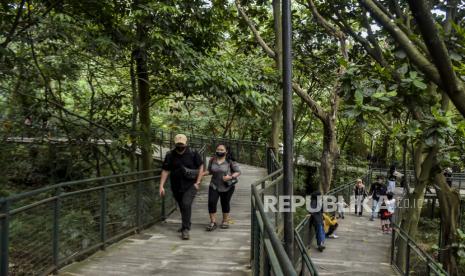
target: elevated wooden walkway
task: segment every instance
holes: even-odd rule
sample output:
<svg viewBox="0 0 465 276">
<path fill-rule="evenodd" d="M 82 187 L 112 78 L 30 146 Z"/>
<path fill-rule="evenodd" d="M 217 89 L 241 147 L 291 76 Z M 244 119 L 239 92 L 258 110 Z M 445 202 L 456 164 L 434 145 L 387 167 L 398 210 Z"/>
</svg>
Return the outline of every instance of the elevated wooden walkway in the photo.
<svg viewBox="0 0 465 276">
<path fill-rule="evenodd" d="M 381 230 L 380 219 L 375 216 L 374 221 L 369 221 L 372 212 L 364 209 L 362 217 L 356 216 L 352 207 L 350 212 L 346 212 L 345 219 L 338 219 L 339 226 L 335 233 L 339 236 L 337 239 L 326 239 L 326 248 L 323 252 L 319 252 L 315 245 L 310 251 L 311 258 L 317 267 L 319 275 L 358 275 L 377 276 L 398 275 L 393 269 L 390 264 L 391 234 L 383 234 Z M 396 188 L 396 195 L 400 195 L 402 192 L 401 188 Z M 372 204 L 371 200 L 367 200 L 367 206 L 371 208 Z"/>
<path fill-rule="evenodd" d="M 265 169 L 241 164 L 242 174 L 231 202 L 231 216 L 233 221 L 229 230 L 218 229 L 213 232 L 206 232 L 205 228 L 209 222 L 207 204 L 209 177 L 204 179 L 201 189 L 194 202 L 192 218 L 192 227 L 189 241 L 180 240 L 180 233 L 176 232 L 180 225 L 180 214 L 176 211 L 165 222 L 157 224 L 137 235 L 132 236 L 109 247 L 104 251 L 100 251 L 83 261 L 71 265 L 62 269 L 59 275 L 83 275 L 87 276 L 118 275 L 249 275 L 250 237 L 250 203 L 251 193 L 250 184 L 266 175 Z M 218 221 L 221 221 L 221 212 L 219 207 Z"/>
</svg>

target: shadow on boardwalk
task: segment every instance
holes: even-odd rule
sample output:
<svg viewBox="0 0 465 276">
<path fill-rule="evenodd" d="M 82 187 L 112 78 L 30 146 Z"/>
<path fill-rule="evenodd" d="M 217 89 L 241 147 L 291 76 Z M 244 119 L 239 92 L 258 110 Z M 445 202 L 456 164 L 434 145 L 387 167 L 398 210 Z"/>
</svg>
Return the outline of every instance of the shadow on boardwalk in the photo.
<svg viewBox="0 0 465 276">
<path fill-rule="evenodd" d="M 207 200 L 209 177 L 204 179 L 201 189 L 194 202 L 192 220 L 191 240 L 185 241 L 181 240 L 177 230 L 180 226 L 180 214 L 176 211 L 164 223 L 159 223 L 137 235 L 132 236 L 109 247 L 104 251 L 98 252 L 82 262 L 74 263 L 60 271 L 60 275 L 84 275 L 88 276 L 99 275 L 249 275 L 250 237 L 250 184 L 266 175 L 265 169 L 245 165 L 241 165 L 242 175 L 231 202 L 231 214 L 233 222 L 229 230 L 218 229 L 213 232 L 206 232 L 205 228 L 209 221 L 208 217 Z M 221 223 L 221 212 L 219 207 L 218 220 Z"/>
</svg>

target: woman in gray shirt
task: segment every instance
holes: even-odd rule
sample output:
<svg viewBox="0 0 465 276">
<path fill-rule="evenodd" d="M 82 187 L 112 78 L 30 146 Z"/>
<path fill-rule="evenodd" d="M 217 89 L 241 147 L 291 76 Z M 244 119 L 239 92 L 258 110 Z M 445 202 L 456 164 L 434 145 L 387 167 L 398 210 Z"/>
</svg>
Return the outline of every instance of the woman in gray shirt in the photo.
<svg viewBox="0 0 465 276">
<path fill-rule="evenodd" d="M 204 176 L 209 174 L 212 176 L 209 188 L 208 201 L 208 207 L 210 219 L 210 223 L 206 230 L 211 232 L 217 228 L 216 217 L 217 203 L 220 198 L 223 216 L 223 220 L 221 226 L 224 229 L 229 228 L 230 201 L 235 189 L 235 185 L 227 184 L 235 180 L 241 174 L 238 164 L 234 160 L 224 144 L 219 144 L 216 148 L 215 156 L 210 159 L 208 166 L 208 171 L 204 172 Z"/>
</svg>

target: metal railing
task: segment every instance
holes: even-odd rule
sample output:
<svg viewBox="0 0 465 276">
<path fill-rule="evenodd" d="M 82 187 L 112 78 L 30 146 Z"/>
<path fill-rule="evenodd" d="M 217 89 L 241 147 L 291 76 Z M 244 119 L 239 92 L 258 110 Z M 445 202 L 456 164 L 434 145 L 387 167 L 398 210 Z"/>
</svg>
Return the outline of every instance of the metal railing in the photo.
<svg viewBox="0 0 465 276">
<path fill-rule="evenodd" d="M 185 133 L 188 139 L 188 144 L 193 145 L 205 145 L 206 147 L 205 151 L 207 155 L 213 155 L 218 144 L 225 144 L 233 154 L 233 155 L 237 162 L 260 167 L 267 167 L 266 158 L 267 147 L 265 143 L 261 142 L 246 140 L 241 140 L 207 136 Z M 176 133 L 172 131 L 168 131 L 160 129 L 152 129 L 151 132 L 152 143 L 163 146 L 170 149 L 174 147 L 174 137 Z"/>
<path fill-rule="evenodd" d="M 272 187 L 278 184 L 282 179 L 282 168 L 252 184 L 251 213 L 251 263 L 253 275 L 297 275 L 292 263 L 286 253 L 281 240 L 276 232 L 277 224 L 273 225 L 269 218 L 270 214 L 265 212 L 262 200 L 262 192 L 266 186 Z M 274 180 L 272 180 L 273 177 L 278 177 Z"/>
<path fill-rule="evenodd" d="M 437 261 L 432 258 L 432 257 L 419 247 L 411 237 L 395 223 L 392 223 L 391 254 L 391 264 L 397 271 L 403 275 L 430 275 L 447 276 L 448 274 Z"/>
<path fill-rule="evenodd" d="M 313 240 L 315 236 L 314 230 L 311 226 L 311 216 L 306 216 L 297 226 L 294 233 L 295 243 L 296 248 L 294 254 L 296 257 L 295 263 L 294 265 L 299 273 L 299 275 L 307 275 L 318 276 L 319 274 L 314 263 L 313 263 L 309 254 L 309 250 Z"/>
<path fill-rule="evenodd" d="M 251 248 L 251 263 L 253 275 L 319 275 L 308 253 L 311 242 L 311 236 L 309 227 L 305 227 L 301 224 L 295 229 L 294 242 L 294 252 L 295 259 L 293 264 L 288 257 L 282 243 L 283 221 L 282 213 L 278 212 L 268 212 L 263 209 L 263 198 L 267 195 L 280 196 L 283 192 L 283 173 L 280 163 L 278 162 L 272 149 L 267 149 L 266 159 L 267 163 L 268 176 L 256 182 L 252 186 L 252 206 L 251 210 L 252 218 L 251 238 L 252 243 Z"/>
<path fill-rule="evenodd" d="M 398 216 L 394 216 L 393 222 L 391 222 L 392 231 L 391 242 L 390 262 L 392 267 L 398 272 L 403 275 L 443 275 L 447 276 L 448 274 L 442 267 L 442 265 L 434 259 L 420 247 L 416 243 L 395 221 Z M 405 178 L 411 189 L 415 184 L 414 170 L 407 170 Z M 372 182 L 375 175 L 381 175 L 386 176 L 388 170 L 384 169 L 373 169 L 368 173 Z M 402 196 L 406 195 L 405 191 Z M 398 210 L 394 213 L 398 214 Z"/>
<path fill-rule="evenodd" d="M 162 219 L 175 209 L 174 201 L 169 197 L 159 198 L 158 193 L 159 177 L 159 170 L 151 170 L 62 183 L 0 199 L 1 210 L 0 215 L 0 232 L 1 240 L 0 261 L 0 275 L 45 275 L 53 272 L 70 262 L 104 248 L 109 244 L 146 227 Z"/>
</svg>

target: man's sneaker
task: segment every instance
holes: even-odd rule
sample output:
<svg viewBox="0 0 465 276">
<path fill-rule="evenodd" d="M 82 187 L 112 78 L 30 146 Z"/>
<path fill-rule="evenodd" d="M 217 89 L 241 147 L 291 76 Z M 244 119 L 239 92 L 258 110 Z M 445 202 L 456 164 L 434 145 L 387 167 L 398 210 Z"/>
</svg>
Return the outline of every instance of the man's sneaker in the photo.
<svg viewBox="0 0 465 276">
<path fill-rule="evenodd" d="M 334 238 L 335 239 L 339 238 L 337 235 L 333 234 L 329 235 L 329 238 Z"/>
<path fill-rule="evenodd" d="M 318 249 L 320 252 L 324 252 L 322 251 L 326 248 L 325 247 L 324 245 L 320 245 L 319 247 L 318 245 Z"/>
<path fill-rule="evenodd" d="M 181 231 L 183 232 L 182 233 L 181 235 L 183 240 L 189 240 L 189 230 L 185 229 Z"/>
</svg>

